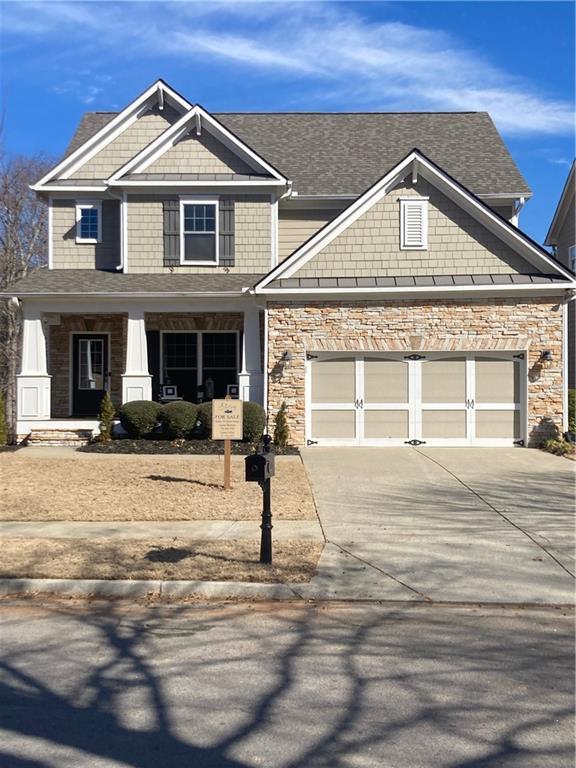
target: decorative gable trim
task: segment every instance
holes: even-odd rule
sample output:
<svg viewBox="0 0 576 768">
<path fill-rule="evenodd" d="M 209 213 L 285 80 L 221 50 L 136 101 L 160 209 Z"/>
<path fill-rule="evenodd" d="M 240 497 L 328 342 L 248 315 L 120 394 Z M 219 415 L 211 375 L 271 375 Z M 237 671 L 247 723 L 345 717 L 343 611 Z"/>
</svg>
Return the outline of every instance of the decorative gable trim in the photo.
<svg viewBox="0 0 576 768">
<path fill-rule="evenodd" d="M 575 194 L 576 180 L 576 160 L 574 160 L 564 186 L 550 226 L 544 242 L 547 245 L 557 245 L 558 229 L 565 218 L 566 214 L 570 212 L 570 198 Z"/>
<path fill-rule="evenodd" d="M 237 154 L 240 158 L 260 172 L 271 176 L 275 183 L 288 184 L 288 179 L 234 134 L 199 105 L 195 105 L 175 123 L 164 131 L 159 137 L 138 153 L 108 179 L 108 184 L 115 185 L 127 183 L 123 179 L 126 175 L 141 173 L 156 160 L 173 146 L 184 135 L 194 128 L 198 131 L 206 129 L 227 147 Z"/>
<path fill-rule="evenodd" d="M 375 204 L 388 194 L 395 186 L 411 172 L 421 174 L 438 189 L 454 201 L 534 266 L 546 273 L 558 274 L 569 281 L 574 288 L 573 276 L 545 250 L 534 241 L 496 213 L 478 198 L 418 150 L 416 148 L 359 197 L 338 216 L 327 224 L 291 255 L 255 285 L 255 293 L 265 293 L 268 286 L 274 281 L 293 277 L 302 267 Z"/>
<path fill-rule="evenodd" d="M 163 81 L 159 79 L 147 89 L 99 131 L 63 160 L 30 188 L 36 191 L 45 191 L 45 185 L 55 178 L 68 179 L 85 163 L 93 157 L 116 138 L 128 127 L 133 123 L 149 108 L 151 101 L 167 102 L 180 112 L 187 112 L 193 107 L 190 103 Z"/>
</svg>

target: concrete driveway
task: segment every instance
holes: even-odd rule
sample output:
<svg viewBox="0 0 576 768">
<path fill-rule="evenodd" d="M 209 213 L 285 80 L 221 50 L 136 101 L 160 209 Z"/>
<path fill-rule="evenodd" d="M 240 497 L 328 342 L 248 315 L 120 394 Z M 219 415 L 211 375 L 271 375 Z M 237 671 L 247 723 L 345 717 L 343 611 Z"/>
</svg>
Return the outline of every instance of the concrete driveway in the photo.
<svg viewBox="0 0 576 768">
<path fill-rule="evenodd" d="M 328 543 L 321 560 L 319 574 L 308 587 L 298 589 L 304 596 L 315 597 L 477 602 L 559 604 L 572 602 L 574 591 L 574 486 L 576 463 L 535 450 L 482 448 L 421 448 L 309 449 L 301 452 L 313 486 L 321 522 Z"/>
</svg>

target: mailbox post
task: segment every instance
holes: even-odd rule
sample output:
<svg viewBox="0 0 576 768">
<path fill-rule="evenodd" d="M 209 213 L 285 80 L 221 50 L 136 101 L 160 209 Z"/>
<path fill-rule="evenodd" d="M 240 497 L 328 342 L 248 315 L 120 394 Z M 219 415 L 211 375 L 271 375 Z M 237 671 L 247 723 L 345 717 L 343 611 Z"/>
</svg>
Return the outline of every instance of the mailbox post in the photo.
<svg viewBox="0 0 576 768">
<path fill-rule="evenodd" d="M 245 457 L 246 481 L 258 482 L 263 492 L 263 504 L 261 528 L 260 562 L 266 564 L 272 563 L 272 526 L 271 499 L 271 478 L 275 473 L 274 455 L 271 451 L 272 438 L 266 434 L 263 438 L 263 446 L 261 451 Z"/>
</svg>

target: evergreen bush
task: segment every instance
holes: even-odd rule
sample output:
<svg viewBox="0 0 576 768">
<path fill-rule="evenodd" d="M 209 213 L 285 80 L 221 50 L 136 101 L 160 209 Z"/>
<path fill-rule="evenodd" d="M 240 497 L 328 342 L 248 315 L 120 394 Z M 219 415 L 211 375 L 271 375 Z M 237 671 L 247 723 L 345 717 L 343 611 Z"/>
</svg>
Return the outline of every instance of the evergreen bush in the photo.
<svg viewBox="0 0 576 768">
<path fill-rule="evenodd" d="M 211 438 L 212 430 L 212 403 L 211 402 L 204 402 L 198 406 L 198 416 L 203 434 L 204 438 Z"/>
<path fill-rule="evenodd" d="M 576 434 L 576 389 L 568 389 L 568 431 Z"/>
<path fill-rule="evenodd" d="M 263 435 L 266 423 L 266 414 L 264 408 L 257 403 L 251 402 L 243 402 L 243 440 L 247 442 L 254 443 L 260 441 Z"/>
<path fill-rule="evenodd" d="M 198 406 L 192 403 L 185 401 L 176 401 L 164 405 L 160 410 L 159 419 L 164 435 L 170 439 L 185 438 L 189 438 L 191 433 L 195 426 L 198 416 Z"/>
<path fill-rule="evenodd" d="M 280 448 L 285 448 L 288 444 L 290 437 L 290 433 L 286 417 L 287 407 L 285 400 L 282 404 L 275 417 L 274 424 L 273 443 Z"/>
<path fill-rule="evenodd" d="M 133 401 L 123 404 L 118 411 L 120 422 L 130 438 L 137 439 L 144 438 L 151 433 L 158 423 L 159 414 L 162 407 L 158 402 L 144 401 Z"/>
<path fill-rule="evenodd" d="M 97 438 L 98 442 L 109 442 L 112 438 L 113 423 L 116 411 L 108 392 L 105 392 L 101 402 L 99 416 L 99 434 Z"/>
</svg>

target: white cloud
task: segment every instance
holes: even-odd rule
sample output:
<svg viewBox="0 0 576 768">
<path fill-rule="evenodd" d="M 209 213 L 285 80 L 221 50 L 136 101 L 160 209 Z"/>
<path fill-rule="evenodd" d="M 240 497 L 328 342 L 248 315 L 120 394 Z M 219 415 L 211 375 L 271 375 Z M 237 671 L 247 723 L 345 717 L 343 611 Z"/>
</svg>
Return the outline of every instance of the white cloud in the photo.
<svg viewBox="0 0 576 768">
<path fill-rule="evenodd" d="M 244 3 L 234 2 L 188 3 L 66 3 L 46 1 L 32 4 L 22 3 L 5 4 L 4 28 L 21 37 L 28 35 L 62 37 L 80 51 L 97 43 L 104 56 L 119 48 L 126 54 L 159 60 L 163 68 L 166 58 L 228 61 L 272 78 L 295 79 L 304 84 L 308 100 L 326 108 L 385 110 L 484 110 L 490 112 L 500 129 L 510 134 L 527 135 L 534 134 L 571 135 L 574 129 L 573 105 L 540 92 L 527 80 L 490 64 L 481 53 L 467 49 L 444 32 L 391 21 L 373 22 L 348 5 L 321 3 Z M 23 17 L 33 15 L 34 25 L 27 28 Z M 97 93 L 87 93 L 82 98 L 94 100 Z"/>
</svg>

